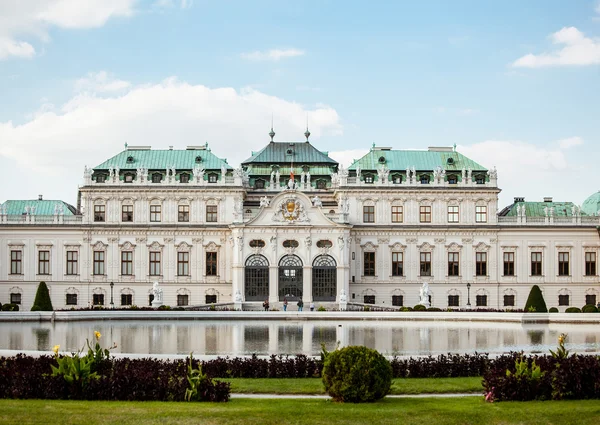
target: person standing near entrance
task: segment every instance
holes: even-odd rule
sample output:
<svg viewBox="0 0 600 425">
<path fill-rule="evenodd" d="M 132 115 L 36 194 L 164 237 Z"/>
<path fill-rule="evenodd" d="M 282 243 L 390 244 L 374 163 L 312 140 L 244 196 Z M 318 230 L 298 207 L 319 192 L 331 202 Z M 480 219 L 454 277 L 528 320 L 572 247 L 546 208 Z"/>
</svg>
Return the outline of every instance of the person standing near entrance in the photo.
<svg viewBox="0 0 600 425">
<path fill-rule="evenodd" d="M 263 305 L 264 311 L 268 311 L 269 309 L 269 303 L 268 299 L 265 299 L 264 303 L 263 301 Z"/>
<path fill-rule="evenodd" d="M 287 311 L 288 302 L 286 297 L 285 299 L 284 297 L 283 306 L 283 310 L 286 311 Z"/>
<path fill-rule="evenodd" d="M 304 303 L 303 303 L 302 299 L 299 299 L 298 303 L 297 301 L 298 311 L 303 311 L 303 307 Z"/>
<path fill-rule="evenodd" d="M 315 306 L 314 302 L 311 302 L 310 305 L 310 311 L 314 311 L 315 307 Z"/>
</svg>

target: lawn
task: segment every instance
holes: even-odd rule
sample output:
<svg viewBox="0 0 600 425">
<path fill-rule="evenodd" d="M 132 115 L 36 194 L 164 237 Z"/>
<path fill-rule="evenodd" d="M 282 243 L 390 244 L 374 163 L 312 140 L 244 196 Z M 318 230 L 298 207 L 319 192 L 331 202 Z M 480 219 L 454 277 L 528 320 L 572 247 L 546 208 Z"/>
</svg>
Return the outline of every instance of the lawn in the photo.
<svg viewBox="0 0 600 425">
<path fill-rule="evenodd" d="M 218 379 L 231 383 L 231 393 L 276 394 L 325 394 L 321 378 L 278 379 L 274 378 L 230 378 L 228 379 Z M 394 379 L 391 394 L 454 393 L 460 393 L 483 392 L 481 377 L 470 377 L 466 378 L 428 378 Z"/>
<path fill-rule="evenodd" d="M 515 424 L 564 425 L 569 424 L 578 425 L 597 424 L 600 416 L 600 404 L 597 400 L 583 401 L 507 402 L 490 404 L 483 401 L 483 397 L 455 398 L 388 399 L 374 404 L 340 404 L 325 400 L 280 400 L 268 399 L 262 400 L 236 399 L 226 403 L 142 402 L 101 402 L 33 400 L 0 400 L 0 424 L 83 424 L 90 425 L 103 424 L 133 425 L 172 424 L 254 424 L 258 425 L 283 424 L 311 425 L 320 424 L 407 424 L 444 425 L 466 424 L 505 425 Z"/>
</svg>

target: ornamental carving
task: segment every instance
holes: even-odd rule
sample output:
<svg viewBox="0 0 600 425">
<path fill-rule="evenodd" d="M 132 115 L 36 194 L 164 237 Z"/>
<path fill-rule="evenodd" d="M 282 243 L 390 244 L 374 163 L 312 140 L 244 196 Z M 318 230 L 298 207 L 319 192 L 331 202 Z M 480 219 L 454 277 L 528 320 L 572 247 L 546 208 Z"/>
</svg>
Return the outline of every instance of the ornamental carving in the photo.
<svg viewBox="0 0 600 425">
<path fill-rule="evenodd" d="M 276 208 L 272 218 L 273 221 L 286 223 L 307 222 L 311 221 L 308 217 L 303 204 L 297 199 L 296 195 L 289 195 L 281 201 Z"/>
<path fill-rule="evenodd" d="M 131 242 L 127 241 L 125 243 L 121 245 L 121 250 L 126 251 L 131 251 L 136 247 Z"/>
<path fill-rule="evenodd" d="M 162 250 L 163 246 L 159 242 L 155 241 L 148 245 L 149 250 L 155 251 Z"/>
<path fill-rule="evenodd" d="M 96 243 L 92 245 L 93 250 L 96 251 L 101 251 L 106 250 L 107 246 L 107 244 L 105 244 L 101 241 L 97 241 Z"/>
<path fill-rule="evenodd" d="M 189 252 L 191 248 L 191 246 L 184 241 L 177 245 L 177 251 L 180 252 Z"/>
</svg>

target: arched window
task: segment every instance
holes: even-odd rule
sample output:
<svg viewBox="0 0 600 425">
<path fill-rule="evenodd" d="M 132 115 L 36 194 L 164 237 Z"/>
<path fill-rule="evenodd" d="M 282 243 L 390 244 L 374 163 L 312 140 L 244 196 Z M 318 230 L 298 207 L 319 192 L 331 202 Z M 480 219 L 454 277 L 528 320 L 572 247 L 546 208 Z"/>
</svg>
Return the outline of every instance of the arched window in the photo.
<svg viewBox="0 0 600 425">
<path fill-rule="evenodd" d="M 160 183 L 162 180 L 162 174 L 160 173 L 153 173 L 152 176 L 152 183 Z"/>
<path fill-rule="evenodd" d="M 301 259 L 295 255 L 286 255 L 279 261 L 279 298 L 282 302 L 286 297 L 289 301 L 302 298 L 303 290 L 303 266 Z"/>
<path fill-rule="evenodd" d="M 423 184 L 429 184 L 429 175 L 425 174 L 424 174 L 420 176 L 420 183 Z"/>
<path fill-rule="evenodd" d="M 336 262 L 334 258 L 328 255 L 319 255 L 313 260 L 312 276 L 313 300 L 318 301 L 335 301 L 336 297 L 337 281 L 337 275 Z"/>
<path fill-rule="evenodd" d="M 246 260 L 245 267 L 245 279 L 244 283 L 245 301 L 263 301 L 269 297 L 269 263 L 266 257 L 259 255 L 252 255 Z"/>
</svg>

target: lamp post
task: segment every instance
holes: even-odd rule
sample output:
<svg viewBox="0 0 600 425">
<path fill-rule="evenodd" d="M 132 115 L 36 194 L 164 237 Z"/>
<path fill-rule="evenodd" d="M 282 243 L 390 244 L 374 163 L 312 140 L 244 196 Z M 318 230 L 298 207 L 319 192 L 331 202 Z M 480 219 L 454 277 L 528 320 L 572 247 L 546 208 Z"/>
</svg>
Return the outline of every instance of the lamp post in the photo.
<svg viewBox="0 0 600 425">
<path fill-rule="evenodd" d="M 114 284 L 115 283 L 111 281 L 110 286 L 111 291 L 110 308 L 113 309 L 114 309 L 113 292 Z"/>
<path fill-rule="evenodd" d="M 467 304 L 467 308 L 471 309 L 470 296 L 470 291 L 471 283 L 469 282 L 467 282 L 466 287 L 467 285 L 468 295 Z"/>
</svg>

